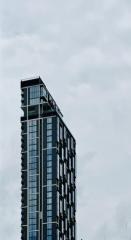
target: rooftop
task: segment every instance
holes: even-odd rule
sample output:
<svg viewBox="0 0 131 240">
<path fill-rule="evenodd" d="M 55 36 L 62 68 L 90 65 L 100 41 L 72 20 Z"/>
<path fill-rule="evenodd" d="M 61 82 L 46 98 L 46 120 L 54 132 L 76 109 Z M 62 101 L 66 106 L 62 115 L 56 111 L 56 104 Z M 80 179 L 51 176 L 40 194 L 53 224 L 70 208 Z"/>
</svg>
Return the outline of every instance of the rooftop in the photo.
<svg viewBox="0 0 131 240">
<path fill-rule="evenodd" d="M 41 85 L 43 88 L 41 99 L 42 99 L 49 104 L 51 108 L 55 110 L 62 118 L 63 116 L 63 115 L 60 110 L 52 96 L 48 90 L 46 86 L 42 80 L 40 76 L 36 76 L 34 77 L 28 78 L 21 80 L 21 87 L 22 89 L 28 87 L 35 85 Z"/>
</svg>

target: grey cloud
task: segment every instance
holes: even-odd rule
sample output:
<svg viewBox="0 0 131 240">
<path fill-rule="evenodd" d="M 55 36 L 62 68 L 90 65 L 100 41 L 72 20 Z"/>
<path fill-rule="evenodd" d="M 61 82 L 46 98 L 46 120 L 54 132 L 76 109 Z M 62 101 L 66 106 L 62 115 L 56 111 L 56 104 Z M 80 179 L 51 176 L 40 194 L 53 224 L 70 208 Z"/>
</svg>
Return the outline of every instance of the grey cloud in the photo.
<svg viewBox="0 0 131 240">
<path fill-rule="evenodd" d="M 131 235 L 131 211 L 129 210 L 130 208 L 131 207 L 129 202 L 123 202 L 123 204 L 120 204 L 118 205 L 114 214 L 114 218 L 109 220 L 111 222 L 105 222 L 97 234 L 97 235 L 94 239 L 99 239 L 105 240 L 103 239 L 110 240 L 121 240 L 125 239 L 129 240 Z M 99 235 L 99 238 L 98 237 Z"/>
<path fill-rule="evenodd" d="M 131 238 L 130 223 L 130 206 L 129 202 L 131 198 L 130 191 L 130 170 L 131 166 L 130 162 L 131 154 L 130 146 L 131 138 L 131 126 L 130 128 L 131 116 L 130 98 L 131 86 L 130 82 L 131 74 L 131 61 L 130 57 L 131 53 L 130 40 L 131 36 L 130 11 L 131 5 L 130 1 L 114 0 L 88 1 L 84 0 L 70 1 L 33 1 L 7 1 L 1 1 L 2 8 L 0 20 L 2 27 L 1 26 L 0 54 L 1 52 L 0 91 L 1 98 L 0 105 L 1 114 L 0 125 L 0 169 L 1 173 L 0 187 L 1 191 L 0 206 L 0 216 L 5 216 L 0 219 L 2 223 L 0 232 L 3 239 L 15 240 L 20 238 L 20 127 L 19 123 L 20 113 L 20 96 L 19 87 L 20 79 L 34 75 L 41 75 L 43 79 L 65 115 L 65 119 L 77 139 L 78 166 L 78 211 L 77 215 L 78 221 L 78 239 L 103 240 L 101 239 L 119 240 L 123 239 L 127 240 Z M 12 225 L 17 226 L 11 234 L 10 230 Z M 121 227 L 127 225 L 126 230 Z M 8 175 L 7 179 L 4 177 Z"/>
</svg>

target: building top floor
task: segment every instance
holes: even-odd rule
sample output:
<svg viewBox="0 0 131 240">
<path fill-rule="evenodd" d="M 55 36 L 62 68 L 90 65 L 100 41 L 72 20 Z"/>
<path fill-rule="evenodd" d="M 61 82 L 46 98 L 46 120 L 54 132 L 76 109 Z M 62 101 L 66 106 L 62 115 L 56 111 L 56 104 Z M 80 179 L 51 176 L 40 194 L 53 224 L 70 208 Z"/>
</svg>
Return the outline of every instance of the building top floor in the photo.
<svg viewBox="0 0 131 240">
<path fill-rule="evenodd" d="M 55 101 L 48 90 L 46 86 L 43 82 L 41 78 L 42 77 L 37 76 L 39 77 L 35 77 L 27 79 L 21 80 L 21 107 L 23 111 L 24 114 L 22 118 L 21 116 L 21 121 L 25 121 L 30 119 L 43 117 L 55 115 L 58 115 L 61 120 L 68 130 L 74 139 L 74 137 L 73 136 L 67 127 L 63 120 L 63 115 L 60 110 Z"/>
<path fill-rule="evenodd" d="M 47 88 L 43 81 L 42 81 L 41 77 L 37 76 L 39 77 L 30 78 L 22 80 L 21 81 L 22 100 L 21 101 L 22 105 L 22 109 L 24 106 L 30 105 L 34 105 L 43 104 L 47 106 L 53 110 L 55 110 L 62 118 L 63 116 L 63 115 L 61 111 L 50 93 Z"/>
</svg>

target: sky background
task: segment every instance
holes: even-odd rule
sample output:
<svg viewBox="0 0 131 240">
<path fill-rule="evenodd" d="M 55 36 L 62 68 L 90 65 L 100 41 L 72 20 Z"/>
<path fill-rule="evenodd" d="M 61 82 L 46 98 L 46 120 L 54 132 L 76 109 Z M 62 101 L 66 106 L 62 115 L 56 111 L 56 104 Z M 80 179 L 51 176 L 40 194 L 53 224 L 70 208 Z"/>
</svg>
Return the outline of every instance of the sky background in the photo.
<svg viewBox="0 0 131 240">
<path fill-rule="evenodd" d="M 78 239 L 89 240 L 131 240 L 131 234 L 131 0 L 47 0 L 11 0 L 0 0 L 0 124 L 0 239 L 5 240 L 16 240 L 20 239 L 20 167 L 21 162 L 20 155 L 20 117 L 22 113 L 20 109 L 20 80 L 29 77 L 40 75 L 64 114 L 65 121 L 76 138 L 77 142 L 77 227 Z"/>
</svg>

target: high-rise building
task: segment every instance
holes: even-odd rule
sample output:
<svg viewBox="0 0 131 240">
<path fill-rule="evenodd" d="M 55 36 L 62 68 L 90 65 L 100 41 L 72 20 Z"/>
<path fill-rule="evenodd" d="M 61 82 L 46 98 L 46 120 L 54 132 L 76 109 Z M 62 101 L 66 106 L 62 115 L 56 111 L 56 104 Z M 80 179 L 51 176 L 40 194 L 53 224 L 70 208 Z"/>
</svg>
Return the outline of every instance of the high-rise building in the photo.
<svg viewBox="0 0 131 240">
<path fill-rule="evenodd" d="M 21 118 L 21 171 L 22 180 L 21 215 L 21 240 L 76 240 L 76 174 L 76 143 L 74 138 L 69 130 L 63 121 L 63 117 L 61 112 L 56 103 L 47 89 L 40 77 L 28 79 L 21 81 L 21 106 L 23 111 L 23 115 Z"/>
</svg>

